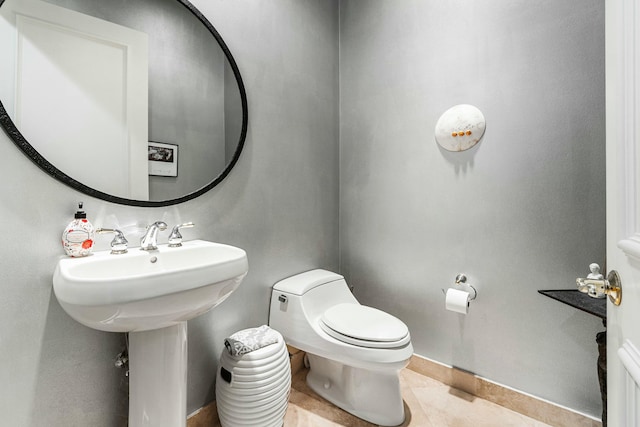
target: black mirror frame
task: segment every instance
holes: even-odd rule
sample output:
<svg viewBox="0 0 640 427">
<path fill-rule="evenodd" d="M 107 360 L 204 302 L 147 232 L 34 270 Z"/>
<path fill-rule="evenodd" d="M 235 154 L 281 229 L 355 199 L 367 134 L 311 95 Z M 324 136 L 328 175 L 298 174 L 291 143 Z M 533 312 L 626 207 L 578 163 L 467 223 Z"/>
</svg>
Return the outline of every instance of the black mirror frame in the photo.
<svg viewBox="0 0 640 427">
<path fill-rule="evenodd" d="M 207 192 L 224 180 L 236 164 L 243 149 L 247 131 L 248 119 L 248 110 L 246 92 L 238 67 L 229 49 L 218 32 L 201 12 L 187 0 L 176 0 L 184 6 L 202 22 L 216 40 L 223 51 L 233 71 L 239 89 L 243 114 L 240 138 L 232 158 L 220 175 L 207 185 L 193 192 L 175 199 L 160 201 L 144 201 L 124 198 L 108 194 L 85 185 L 62 172 L 41 155 L 26 139 L 17 128 L 15 124 L 9 116 L 0 99 L 0 124 L 19 149 L 47 174 L 70 187 L 87 195 L 110 202 L 129 206 L 150 207 L 163 207 L 178 204 L 195 198 Z M 5 0 L 0 0 L 1 7 Z"/>
</svg>

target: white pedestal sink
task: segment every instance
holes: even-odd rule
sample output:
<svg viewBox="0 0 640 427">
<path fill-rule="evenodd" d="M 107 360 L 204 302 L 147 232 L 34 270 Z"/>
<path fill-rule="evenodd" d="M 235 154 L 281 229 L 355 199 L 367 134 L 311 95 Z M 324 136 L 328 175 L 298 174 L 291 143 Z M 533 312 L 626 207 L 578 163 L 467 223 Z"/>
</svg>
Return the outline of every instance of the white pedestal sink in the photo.
<svg viewBox="0 0 640 427">
<path fill-rule="evenodd" d="M 155 251 L 143 251 L 138 248 L 130 249 L 128 253 L 116 255 L 104 250 L 84 258 L 64 258 L 59 261 L 53 277 L 54 292 L 63 309 L 78 322 L 95 329 L 114 332 L 129 332 L 130 393 L 129 412 L 129 426 L 186 427 L 187 337 L 187 320 L 204 313 L 222 302 L 238 287 L 248 270 L 246 251 L 235 247 L 199 240 L 184 242 L 182 247 L 173 248 L 161 244 Z"/>
</svg>

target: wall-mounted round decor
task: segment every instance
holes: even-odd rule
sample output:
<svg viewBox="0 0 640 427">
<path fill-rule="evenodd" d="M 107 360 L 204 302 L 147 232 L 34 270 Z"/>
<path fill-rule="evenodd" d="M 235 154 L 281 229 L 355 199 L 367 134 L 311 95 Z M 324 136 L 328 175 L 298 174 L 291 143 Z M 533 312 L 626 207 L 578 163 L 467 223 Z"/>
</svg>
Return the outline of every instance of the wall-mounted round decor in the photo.
<svg viewBox="0 0 640 427">
<path fill-rule="evenodd" d="M 477 107 L 466 104 L 459 104 L 447 110 L 439 119 L 435 128 L 435 137 L 438 144 L 446 150 L 456 152 L 468 150 L 478 143 L 484 133 L 486 125 L 485 119 L 482 113 Z"/>
</svg>

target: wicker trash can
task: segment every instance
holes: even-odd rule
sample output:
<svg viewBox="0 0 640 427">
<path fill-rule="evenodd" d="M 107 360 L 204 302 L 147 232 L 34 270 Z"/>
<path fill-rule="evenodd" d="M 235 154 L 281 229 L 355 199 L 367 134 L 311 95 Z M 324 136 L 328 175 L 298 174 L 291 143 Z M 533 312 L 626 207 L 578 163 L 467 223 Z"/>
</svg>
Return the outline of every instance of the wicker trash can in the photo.
<svg viewBox="0 0 640 427">
<path fill-rule="evenodd" d="M 247 353 L 239 355 L 232 355 L 226 350 L 222 351 L 216 382 L 216 402 L 221 425 L 225 427 L 243 427 L 247 426 L 266 427 L 279 427 L 283 425 L 284 418 L 288 404 L 291 382 L 291 373 L 288 352 L 283 337 L 277 332 L 273 331 L 277 336 L 277 342 Z"/>
</svg>

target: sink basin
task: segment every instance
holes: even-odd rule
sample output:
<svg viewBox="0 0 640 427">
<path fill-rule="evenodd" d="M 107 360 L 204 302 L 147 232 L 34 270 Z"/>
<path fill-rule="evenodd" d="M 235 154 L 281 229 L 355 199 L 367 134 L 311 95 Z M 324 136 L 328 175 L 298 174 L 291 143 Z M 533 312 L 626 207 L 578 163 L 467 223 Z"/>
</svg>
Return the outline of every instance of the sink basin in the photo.
<svg viewBox="0 0 640 427">
<path fill-rule="evenodd" d="M 204 313 L 222 302 L 238 287 L 248 270 L 247 253 L 240 248 L 201 240 L 184 242 L 181 247 L 173 248 L 160 244 L 157 250 L 147 252 L 133 247 L 125 254 L 115 255 L 107 251 L 97 252 L 86 258 L 62 258 L 56 267 L 53 280 L 55 294 L 62 307 L 72 318 L 89 327 L 103 331 L 120 332 L 135 332 L 165 328 L 185 321 Z"/>
</svg>

